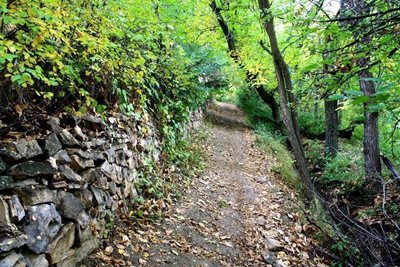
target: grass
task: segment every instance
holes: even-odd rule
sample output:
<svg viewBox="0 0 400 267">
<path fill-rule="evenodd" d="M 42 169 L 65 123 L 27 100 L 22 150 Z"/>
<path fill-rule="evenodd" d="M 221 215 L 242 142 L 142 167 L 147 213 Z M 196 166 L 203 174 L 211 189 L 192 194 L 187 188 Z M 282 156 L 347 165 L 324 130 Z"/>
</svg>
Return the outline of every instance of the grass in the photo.
<svg viewBox="0 0 400 267">
<path fill-rule="evenodd" d="M 274 158 L 273 166 L 272 171 L 278 174 L 282 177 L 286 184 L 300 190 L 302 189 L 302 185 L 297 172 L 294 167 L 294 162 L 292 157 L 290 153 L 287 149 L 284 143 L 285 138 L 281 136 L 273 135 L 268 129 L 269 126 L 264 124 L 257 124 L 255 127 L 255 131 L 257 138 L 257 144 L 261 150 L 270 155 Z"/>
</svg>

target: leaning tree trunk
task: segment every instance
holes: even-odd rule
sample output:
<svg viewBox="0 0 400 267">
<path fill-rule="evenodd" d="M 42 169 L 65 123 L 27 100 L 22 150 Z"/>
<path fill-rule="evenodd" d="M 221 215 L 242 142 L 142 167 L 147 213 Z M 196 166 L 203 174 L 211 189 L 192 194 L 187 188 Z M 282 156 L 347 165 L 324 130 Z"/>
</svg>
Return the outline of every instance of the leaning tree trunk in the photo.
<svg viewBox="0 0 400 267">
<path fill-rule="evenodd" d="M 285 125 L 289 141 L 291 145 L 295 158 L 298 171 L 304 185 L 306 197 L 311 201 L 314 197 L 314 188 L 312 183 L 304 154 L 304 152 L 298 132 L 298 124 L 297 117 L 293 115 L 293 107 L 291 108 L 288 103 L 288 98 L 294 98 L 294 94 L 292 92 L 292 84 L 288 67 L 285 62 L 279 48 L 274 27 L 273 18 L 270 13 L 270 5 L 269 0 L 258 0 L 259 6 L 261 10 L 261 18 L 266 31 L 268 35 L 276 73 L 276 75 L 278 82 L 278 88 L 280 99 L 280 105 L 283 116 L 283 121 Z"/>
<path fill-rule="evenodd" d="M 270 103 L 268 104 L 270 108 L 272 113 L 272 117 L 274 121 L 276 128 L 281 128 L 280 125 L 280 121 L 279 108 L 278 104 L 275 100 L 273 93 L 270 93 L 265 90 L 262 86 L 255 86 L 255 88 L 260 97 L 265 103 Z"/>
<path fill-rule="evenodd" d="M 217 19 L 219 25 L 224 34 L 226 40 L 228 45 L 230 56 L 243 70 L 245 67 L 236 49 L 236 41 L 232 31 L 230 30 L 229 26 L 222 15 L 221 10 L 216 4 L 215 0 L 210 2 L 210 6 Z M 269 92 L 261 85 L 255 85 L 254 88 L 264 103 L 268 105 L 271 110 L 272 115 L 276 128 L 280 129 L 280 121 L 279 110 L 278 105 L 274 97 L 274 92 Z M 252 75 L 247 69 L 246 72 L 246 82 L 250 84 L 256 83 L 257 75 Z"/>
</svg>

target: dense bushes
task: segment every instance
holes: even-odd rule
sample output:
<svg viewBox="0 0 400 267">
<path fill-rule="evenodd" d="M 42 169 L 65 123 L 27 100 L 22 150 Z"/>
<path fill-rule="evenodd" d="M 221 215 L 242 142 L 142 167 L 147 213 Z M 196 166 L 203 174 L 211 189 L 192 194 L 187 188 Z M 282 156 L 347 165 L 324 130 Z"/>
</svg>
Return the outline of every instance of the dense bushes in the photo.
<svg viewBox="0 0 400 267">
<path fill-rule="evenodd" d="M 31 108 L 49 112 L 64 110 L 79 114 L 85 113 L 91 110 L 102 112 L 106 109 L 116 109 L 139 120 L 151 112 L 158 121 L 165 143 L 176 143 L 175 133 L 179 135 L 180 124 L 188 119 L 189 111 L 197 108 L 209 94 L 209 88 L 223 84 L 225 79 L 221 66 L 226 63 L 223 56 L 216 60 L 209 47 L 200 45 L 182 37 L 184 33 L 176 31 L 168 21 L 163 19 L 164 12 L 171 12 L 151 1 L 130 0 L 126 1 L 83 1 L 79 0 L 63 1 L 52 0 L 42 1 L 11 0 L 0 3 L 0 114 L 6 114 L 1 118 L 5 124 L 12 124 L 17 118 L 15 104 L 19 104 L 17 114 Z M 174 17 L 185 11 L 176 6 Z"/>
<path fill-rule="evenodd" d="M 112 105 L 118 101 L 120 108 L 127 112 L 134 112 L 137 107 L 144 104 L 150 98 L 158 99 L 160 95 L 173 99 L 179 98 L 186 101 L 198 99 L 198 90 L 189 90 L 190 84 L 198 81 L 189 67 L 192 63 L 188 54 L 199 48 L 191 46 L 192 51 L 183 49 L 174 39 L 173 26 L 165 24 L 159 17 L 159 7 L 149 1 L 83 1 L 75 0 L 66 2 L 60 1 L 35 1 L 15 0 L 0 3 L 1 22 L 0 43 L 0 54 L 1 90 L 2 96 L 36 95 L 51 103 L 73 99 L 73 108 L 83 111 L 90 106 L 101 110 L 100 104 Z M 5 97 L 0 97 L 4 108 Z M 203 66 L 211 63 L 206 62 L 198 65 Z M 138 101 L 132 107 L 132 100 Z"/>
</svg>

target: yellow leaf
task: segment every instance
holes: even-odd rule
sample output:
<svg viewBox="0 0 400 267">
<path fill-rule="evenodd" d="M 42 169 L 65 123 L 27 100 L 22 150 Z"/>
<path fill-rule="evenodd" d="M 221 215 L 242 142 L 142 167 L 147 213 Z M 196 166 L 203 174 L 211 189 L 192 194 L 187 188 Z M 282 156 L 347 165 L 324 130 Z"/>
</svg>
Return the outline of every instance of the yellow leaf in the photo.
<svg viewBox="0 0 400 267">
<path fill-rule="evenodd" d="M 17 52 L 16 51 L 16 47 L 15 46 L 11 46 L 8 48 L 11 53 Z"/>
</svg>

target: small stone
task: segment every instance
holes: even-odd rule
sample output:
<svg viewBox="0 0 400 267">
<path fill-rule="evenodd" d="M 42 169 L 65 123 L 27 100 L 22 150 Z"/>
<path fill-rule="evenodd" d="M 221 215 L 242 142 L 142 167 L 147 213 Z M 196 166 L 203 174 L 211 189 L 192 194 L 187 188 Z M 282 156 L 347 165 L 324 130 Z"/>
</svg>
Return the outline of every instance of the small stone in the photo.
<svg viewBox="0 0 400 267">
<path fill-rule="evenodd" d="M 72 254 L 68 253 L 69 249 L 73 246 L 75 238 L 75 227 L 73 223 L 68 223 L 67 225 L 62 228 L 56 238 L 48 245 L 46 253 L 47 254 L 50 261 L 50 264 L 55 264 L 63 260 L 72 255 Z"/>
<path fill-rule="evenodd" d="M 34 267 L 48 267 L 49 265 L 49 264 L 44 254 L 37 255 L 32 253 L 31 253 L 24 255 L 28 258 L 31 265 L 29 266 Z"/>
<path fill-rule="evenodd" d="M 10 168 L 10 174 L 16 177 L 16 178 L 20 178 L 33 177 L 41 175 L 51 175 L 55 173 L 56 171 L 51 165 L 50 163 L 46 162 L 27 161 L 22 163 L 14 165 L 14 166 Z"/>
<path fill-rule="evenodd" d="M 79 228 L 81 227 L 76 227 L 77 233 L 76 240 L 77 238 L 77 243 L 80 245 L 86 241 L 90 239 L 91 239 L 95 238 L 92 230 L 91 227 L 87 227 L 83 229 Z"/>
<path fill-rule="evenodd" d="M 37 180 L 33 178 L 29 179 L 26 179 L 18 181 L 12 181 L 14 182 L 10 183 L 9 188 L 23 188 L 35 186 L 39 185 L 39 182 L 35 181 Z"/>
<path fill-rule="evenodd" d="M 123 169 L 122 167 L 115 164 L 113 164 L 113 171 L 111 177 L 110 177 L 112 181 L 117 182 L 115 183 L 121 184 L 123 180 Z"/>
<path fill-rule="evenodd" d="M 12 224 L 9 211 L 9 207 L 6 201 L 0 196 L 0 225 L 3 226 L 4 226 L 14 231 L 18 230 L 14 224 Z"/>
<path fill-rule="evenodd" d="M 280 259 L 279 259 L 275 262 L 275 266 L 278 267 L 287 267 L 288 265 Z"/>
<path fill-rule="evenodd" d="M 101 190 L 93 186 L 90 187 L 93 193 L 94 198 L 96 201 L 97 205 L 102 205 L 106 203 L 106 194 Z"/>
<path fill-rule="evenodd" d="M 264 217 L 265 216 L 259 216 L 258 218 L 257 216 L 256 222 L 257 224 L 263 226 L 261 225 L 265 225 L 266 221 Z"/>
<path fill-rule="evenodd" d="M 83 178 L 72 170 L 68 165 L 60 165 L 59 168 L 61 172 L 62 175 L 69 180 L 73 182 L 79 182 L 83 181 Z"/>
<path fill-rule="evenodd" d="M 64 181 L 57 181 L 52 183 L 51 186 L 54 189 L 59 189 L 66 188 L 68 187 L 68 183 L 67 182 L 63 180 Z"/>
<path fill-rule="evenodd" d="M 102 174 L 97 169 L 91 168 L 82 172 L 81 175 L 84 181 L 91 183 L 94 183 L 102 177 Z"/>
<path fill-rule="evenodd" d="M 0 156 L 0 173 L 6 170 L 7 166 L 6 164 Z"/>
<path fill-rule="evenodd" d="M 83 119 L 82 120 L 81 122 L 88 128 L 93 129 L 104 128 L 106 125 L 102 118 L 93 116 L 94 115 L 85 115 L 79 118 Z"/>
<path fill-rule="evenodd" d="M 25 212 L 23 207 L 21 204 L 19 199 L 17 195 L 13 195 L 8 201 L 8 202 L 10 209 L 11 220 L 14 222 L 18 222 L 19 221 L 23 218 L 25 217 Z"/>
<path fill-rule="evenodd" d="M 37 141 L 35 140 L 19 139 L 19 140 L 15 142 L 15 145 L 16 149 L 23 159 L 24 158 L 29 159 L 36 156 L 43 154 L 43 152 Z"/>
<path fill-rule="evenodd" d="M 93 204 L 93 195 L 89 189 L 82 189 L 84 190 L 80 190 L 74 194 L 83 202 L 85 209 L 87 209 L 92 208 Z"/>
<path fill-rule="evenodd" d="M 128 180 L 126 181 L 132 182 L 136 181 L 138 177 L 138 173 L 136 169 L 131 170 L 127 169 L 123 169 L 122 172 L 122 179 L 124 180 Z"/>
<path fill-rule="evenodd" d="M 110 182 L 109 186 L 112 197 L 113 196 L 117 194 L 117 186 L 115 182 Z"/>
<path fill-rule="evenodd" d="M 54 169 L 58 169 L 58 167 L 56 159 L 52 157 L 49 157 L 46 161 L 50 163 L 50 164 Z"/>
<path fill-rule="evenodd" d="M 126 160 L 126 155 L 123 150 L 119 150 L 116 152 L 115 159 L 117 164 L 121 166 L 128 167 L 128 164 Z"/>
<path fill-rule="evenodd" d="M 87 185 L 83 185 L 76 183 L 69 183 L 68 185 L 68 189 L 74 190 L 83 188 Z"/>
<path fill-rule="evenodd" d="M 267 237 L 265 239 L 267 249 L 274 252 L 276 251 L 280 251 L 284 249 L 284 248 L 281 243 L 277 240 Z"/>
<path fill-rule="evenodd" d="M 264 260 L 267 264 L 274 264 L 276 262 L 276 258 L 274 253 L 268 250 L 266 250 L 262 255 L 262 256 Z"/>
<path fill-rule="evenodd" d="M 113 176 L 115 176 L 115 175 L 114 171 L 115 172 L 113 168 L 113 164 L 112 166 L 108 161 L 106 161 L 102 164 L 100 169 L 103 174 L 110 178 Z"/>
<path fill-rule="evenodd" d="M 29 207 L 27 212 L 28 222 L 24 228 L 24 232 L 28 235 L 28 240 L 27 247 L 37 254 L 44 253 L 47 249 L 48 245 L 54 238 L 58 233 L 60 229 L 61 225 L 61 217 L 56 210 L 54 204 L 43 204 Z"/>
<path fill-rule="evenodd" d="M 268 182 L 267 178 L 263 177 L 256 177 L 254 178 L 256 182 L 263 184 Z"/>
<path fill-rule="evenodd" d="M 105 152 L 106 159 L 107 159 L 109 163 L 114 163 L 115 161 L 115 156 L 116 156 L 115 154 L 116 152 L 114 147 L 112 147 Z"/>
<path fill-rule="evenodd" d="M 127 164 L 129 169 L 132 170 L 136 168 L 136 162 L 134 157 L 129 157 L 127 160 Z"/>
<path fill-rule="evenodd" d="M 105 159 L 104 155 L 101 153 L 96 152 L 98 151 L 94 151 L 90 149 L 89 149 L 85 151 L 81 149 L 69 148 L 71 149 L 67 149 L 68 154 L 75 154 L 80 156 L 81 158 L 95 161 L 99 161 L 103 162 Z"/>
<path fill-rule="evenodd" d="M 56 162 L 61 163 L 68 163 L 72 162 L 72 161 L 69 156 L 67 152 L 68 151 L 62 150 L 59 151 L 52 157 L 56 159 Z"/>
<path fill-rule="evenodd" d="M 5 237 L 0 237 L 0 253 L 6 252 L 24 246 L 28 241 L 28 237 L 24 234 L 18 231 L 12 231 L 14 230 L 8 228 L 1 225 L 0 226 L 0 234 Z"/>
<path fill-rule="evenodd" d="M 79 141 L 75 139 L 75 138 L 71 133 L 64 129 L 59 134 L 62 144 L 64 144 L 66 146 L 74 146 L 79 145 Z"/>
<path fill-rule="evenodd" d="M 47 151 L 48 155 L 52 157 L 53 156 L 62 149 L 62 145 L 59 140 L 56 134 L 56 133 L 53 132 L 46 138 L 45 143 L 45 150 Z"/>
<path fill-rule="evenodd" d="M 10 188 L 11 184 L 12 184 L 13 180 L 11 176 L 0 176 L 0 191 L 5 189 Z"/>
<path fill-rule="evenodd" d="M 104 176 L 100 176 L 100 178 L 92 184 L 103 190 L 107 190 L 109 189 L 109 185 L 107 179 L 108 178 Z"/>
<path fill-rule="evenodd" d="M 31 206 L 40 204 L 49 203 L 54 203 L 56 200 L 56 192 L 58 191 L 48 189 L 46 188 L 33 188 L 28 187 L 24 188 L 20 188 L 15 190 L 16 194 L 21 198 L 25 206 L 26 205 L 31 205 Z"/>
<path fill-rule="evenodd" d="M 114 211 L 116 211 L 118 209 L 119 205 L 117 201 L 113 201 L 111 206 L 111 210 Z"/>
<path fill-rule="evenodd" d="M 104 146 L 107 142 L 106 140 L 98 138 L 94 139 L 92 141 L 88 141 L 83 143 L 84 147 L 89 148 L 98 148 Z"/>
<path fill-rule="evenodd" d="M 86 141 L 88 139 L 87 135 L 86 135 L 83 133 L 81 128 L 77 125 L 74 128 L 74 132 L 80 141 Z"/>
<path fill-rule="evenodd" d="M 84 211 L 82 211 L 79 215 L 76 220 L 79 225 L 81 229 L 84 229 L 88 227 L 86 226 L 88 226 L 90 222 L 90 218 L 88 214 Z"/>
<path fill-rule="evenodd" d="M 130 197 L 131 199 L 139 197 L 138 196 L 138 194 L 133 184 L 134 183 L 131 183 L 125 180 L 124 187 L 124 196 L 126 197 Z"/>
<path fill-rule="evenodd" d="M 73 169 L 78 170 L 83 170 L 89 168 L 95 167 L 94 162 L 93 160 L 84 160 L 80 157 L 77 155 L 70 156 L 70 157 L 72 161 L 71 165 Z"/>
<path fill-rule="evenodd" d="M 47 123 L 51 128 L 52 131 L 56 133 L 60 133 L 62 130 L 62 128 L 60 126 L 60 122 L 58 118 L 50 118 L 47 122 Z"/>
<path fill-rule="evenodd" d="M 115 124 L 117 121 L 117 119 L 113 117 L 109 117 L 107 118 L 109 123 L 111 124 Z"/>
<path fill-rule="evenodd" d="M 22 159 L 22 157 L 16 150 L 15 144 L 12 144 L 7 147 L 0 147 L 0 155 L 5 156 L 6 159 L 18 160 Z"/>
<path fill-rule="evenodd" d="M 24 260 L 22 256 L 21 255 L 14 252 L 10 252 L 12 253 L 0 260 L 0 267 L 7 267 L 22 266 L 26 266 L 26 262 L 24 265 Z"/>
<path fill-rule="evenodd" d="M 79 215 L 84 209 L 84 205 L 82 201 L 69 192 L 59 191 L 58 194 L 58 202 L 60 203 L 57 208 L 62 216 L 76 221 Z"/>
<path fill-rule="evenodd" d="M 88 255 L 98 247 L 99 243 L 98 239 L 96 238 L 93 238 L 89 239 L 83 243 L 81 245 L 78 249 L 76 249 L 74 253 L 71 257 L 67 258 L 63 261 L 57 264 L 57 267 L 69 267 L 74 266 L 81 261 Z"/>
</svg>

